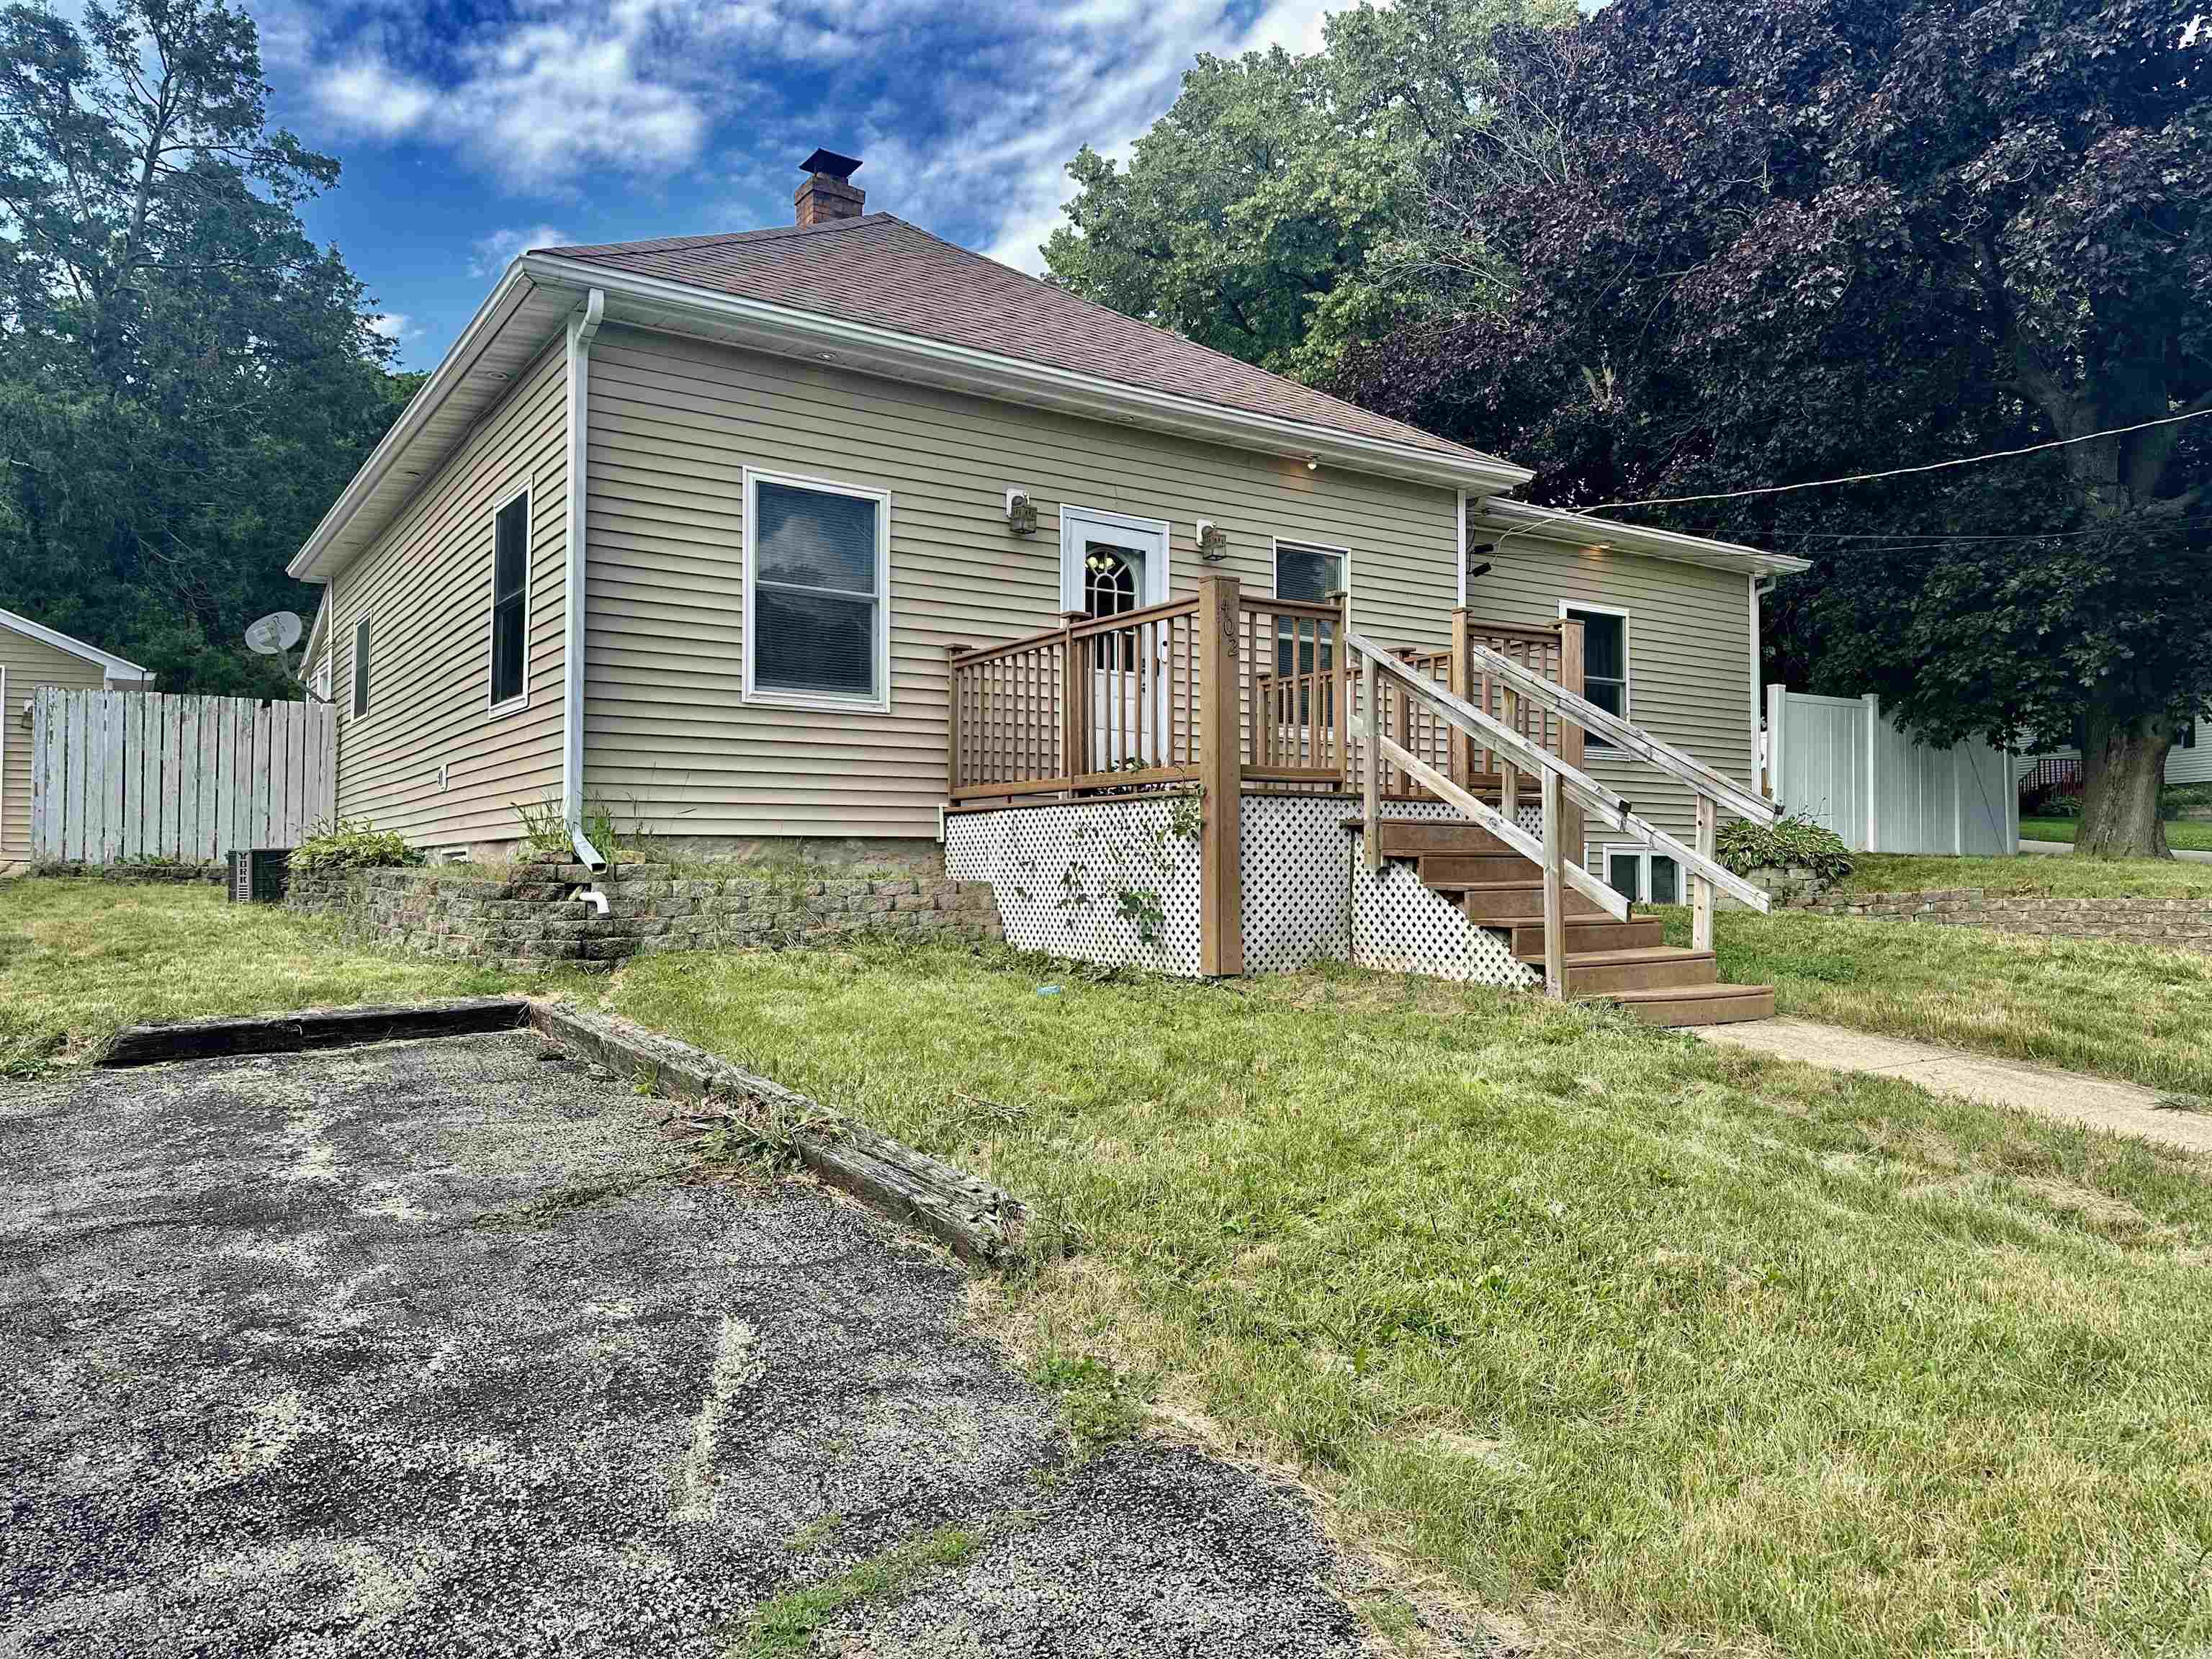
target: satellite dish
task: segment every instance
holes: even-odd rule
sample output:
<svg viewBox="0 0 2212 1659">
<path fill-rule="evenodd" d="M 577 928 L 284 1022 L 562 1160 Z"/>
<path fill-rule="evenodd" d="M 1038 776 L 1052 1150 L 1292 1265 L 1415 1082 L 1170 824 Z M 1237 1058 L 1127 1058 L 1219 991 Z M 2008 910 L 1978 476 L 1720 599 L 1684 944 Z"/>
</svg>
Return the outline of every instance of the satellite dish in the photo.
<svg viewBox="0 0 2212 1659">
<path fill-rule="evenodd" d="M 305 630 L 301 619 L 295 612 L 280 611 L 262 617 L 249 625 L 245 633 L 246 644 L 257 654 L 270 655 L 283 653 L 298 641 Z"/>
</svg>

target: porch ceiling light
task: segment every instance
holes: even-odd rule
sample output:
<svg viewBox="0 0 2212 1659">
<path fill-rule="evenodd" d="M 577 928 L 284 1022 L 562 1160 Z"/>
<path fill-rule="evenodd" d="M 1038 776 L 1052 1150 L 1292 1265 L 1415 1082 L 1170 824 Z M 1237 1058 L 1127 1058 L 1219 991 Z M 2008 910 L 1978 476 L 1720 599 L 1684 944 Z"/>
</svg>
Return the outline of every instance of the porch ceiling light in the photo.
<svg viewBox="0 0 2212 1659">
<path fill-rule="evenodd" d="M 1317 471 L 1319 463 L 1317 455 L 1309 454 L 1305 459 L 1305 467 L 1310 471 Z"/>
<path fill-rule="evenodd" d="M 1006 491 L 1006 520 L 1010 532 L 1018 537 L 1025 537 L 1036 533 L 1038 522 L 1036 509 L 1026 492 L 1018 489 L 1010 488 Z"/>
</svg>

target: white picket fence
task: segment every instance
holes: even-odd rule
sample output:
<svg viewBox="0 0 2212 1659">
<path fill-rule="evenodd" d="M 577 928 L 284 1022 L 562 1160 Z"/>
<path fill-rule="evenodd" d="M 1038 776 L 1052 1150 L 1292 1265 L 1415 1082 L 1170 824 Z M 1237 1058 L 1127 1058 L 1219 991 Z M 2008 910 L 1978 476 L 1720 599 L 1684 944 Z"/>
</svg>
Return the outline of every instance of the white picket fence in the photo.
<svg viewBox="0 0 2212 1659">
<path fill-rule="evenodd" d="M 1883 714 L 1877 697 L 1835 698 L 1792 692 L 1779 685 L 1767 687 L 1767 769 L 1771 793 L 1790 812 L 1807 815 L 1832 830 L 1854 851 L 1940 854 L 2011 854 L 2017 851 L 2017 794 L 2008 754 L 1979 741 L 1938 749 L 1919 741 Z"/>
<path fill-rule="evenodd" d="M 211 863 L 240 848 L 293 846 L 335 811 L 335 711 L 327 704 L 45 687 L 33 694 L 32 840 L 36 860 L 103 865 L 155 859 Z"/>
</svg>

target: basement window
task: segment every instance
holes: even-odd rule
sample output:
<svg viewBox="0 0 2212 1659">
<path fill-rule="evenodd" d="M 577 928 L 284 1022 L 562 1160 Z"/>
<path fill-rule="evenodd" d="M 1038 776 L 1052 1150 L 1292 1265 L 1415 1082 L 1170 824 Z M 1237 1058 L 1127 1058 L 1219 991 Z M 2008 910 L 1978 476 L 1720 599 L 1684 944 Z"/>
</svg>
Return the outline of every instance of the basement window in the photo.
<svg viewBox="0 0 2212 1659">
<path fill-rule="evenodd" d="M 1612 888 L 1631 901 L 1672 906 L 1684 902 L 1682 878 L 1678 862 L 1669 855 L 1655 853 L 1638 844 L 1607 844 L 1598 848 L 1599 860 L 1595 866 Z M 1593 867 L 1586 856 L 1585 867 Z"/>
<path fill-rule="evenodd" d="M 529 526 L 529 495 L 526 489 L 496 511 L 494 524 L 489 707 L 494 710 L 527 704 L 526 665 L 528 647 Z"/>
<path fill-rule="evenodd" d="M 844 710 L 885 710 L 889 708 L 888 493 L 748 469 L 745 477 L 743 687 L 745 701 Z"/>
</svg>

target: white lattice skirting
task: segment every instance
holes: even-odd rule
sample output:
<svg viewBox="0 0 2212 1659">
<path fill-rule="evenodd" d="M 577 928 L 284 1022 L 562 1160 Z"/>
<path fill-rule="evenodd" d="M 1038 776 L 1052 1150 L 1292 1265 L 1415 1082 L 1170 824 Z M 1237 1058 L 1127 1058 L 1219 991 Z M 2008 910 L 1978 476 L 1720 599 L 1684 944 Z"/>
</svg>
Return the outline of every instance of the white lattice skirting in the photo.
<svg viewBox="0 0 2212 1659">
<path fill-rule="evenodd" d="M 994 889 L 1006 938 L 1016 947 L 1112 966 L 1134 965 L 1192 977 L 1200 974 L 1199 843 L 1174 830 L 1175 797 L 1150 796 L 951 815 L 946 822 L 946 872 L 959 880 L 988 882 Z"/>
<path fill-rule="evenodd" d="M 1137 965 L 1192 977 L 1200 974 L 1198 842 L 1175 832 L 1173 798 L 1151 797 L 955 814 L 946 823 L 946 869 L 956 878 L 991 884 L 1009 941 L 1022 948 L 1109 965 Z M 1513 957 L 1505 935 L 1476 927 L 1402 863 L 1370 874 L 1360 855 L 1360 838 L 1342 826 L 1359 808 L 1353 796 L 1291 794 L 1241 796 L 1243 930 L 1248 973 L 1292 972 L 1324 959 L 1499 986 L 1532 986 L 1539 976 Z M 1457 820 L 1458 814 L 1443 804 L 1398 803 L 1384 811 L 1391 819 Z"/>
</svg>

